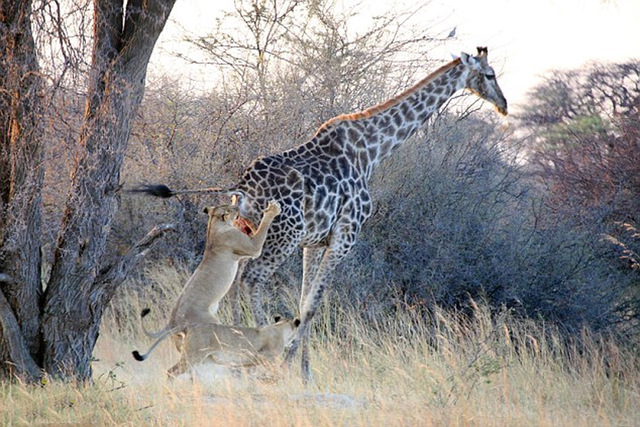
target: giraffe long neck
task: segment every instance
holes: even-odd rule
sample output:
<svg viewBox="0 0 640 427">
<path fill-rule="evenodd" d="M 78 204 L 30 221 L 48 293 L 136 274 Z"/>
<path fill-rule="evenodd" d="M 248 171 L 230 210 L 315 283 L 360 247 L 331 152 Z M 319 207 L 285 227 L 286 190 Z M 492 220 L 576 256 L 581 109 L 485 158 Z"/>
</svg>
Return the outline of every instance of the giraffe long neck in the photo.
<svg viewBox="0 0 640 427">
<path fill-rule="evenodd" d="M 394 149 L 403 143 L 421 127 L 428 119 L 436 111 L 457 91 L 463 88 L 467 72 L 461 60 L 457 59 L 437 70 L 415 85 L 399 95 L 385 102 L 358 113 L 340 116 L 330 120 L 323 125 L 318 132 L 336 126 L 344 127 L 347 141 L 358 153 L 359 164 L 366 174 L 368 179 L 374 169 L 381 161 L 390 156 Z"/>
</svg>

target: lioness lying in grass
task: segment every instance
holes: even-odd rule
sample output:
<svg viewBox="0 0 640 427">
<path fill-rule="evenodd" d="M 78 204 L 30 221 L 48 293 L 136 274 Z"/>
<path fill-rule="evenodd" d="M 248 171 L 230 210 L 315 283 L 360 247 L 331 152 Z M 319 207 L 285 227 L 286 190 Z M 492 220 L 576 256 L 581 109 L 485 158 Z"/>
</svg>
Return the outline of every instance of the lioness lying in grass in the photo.
<svg viewBox="0 0 640 427">
<path fill-rule="evenodd" d="M 261 327 L 238 327 L 218 324 L 214 323 L 189 325 L 177 334 L 182 335 L 180 353 L 180 359 L 176 365 L 169 369 L 168 374 L 172 376 L 177 376 L 187 371 L 190 367 L 201 363 L 210 358 L 215 363 L 233 367 L 248 367 L 271 362 L 283 353 L 285 348 L 293 339 L 300 323 L 300 319 L 282 319 L 277 315 L 274 324 Z M 157 340 L 145 354 L 141 355 L 138 351 L 133 351 L 134 359 L 141 361 L 145 360 L 158 344 L 169 335 L 165 335 Z"/>
</svg>

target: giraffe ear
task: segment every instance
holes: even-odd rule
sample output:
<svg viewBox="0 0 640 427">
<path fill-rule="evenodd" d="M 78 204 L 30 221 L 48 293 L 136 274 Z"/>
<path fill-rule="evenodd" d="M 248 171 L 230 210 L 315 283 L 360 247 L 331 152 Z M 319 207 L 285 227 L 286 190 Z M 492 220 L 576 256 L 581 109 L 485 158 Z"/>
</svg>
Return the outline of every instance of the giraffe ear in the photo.
<svg viewBox="0 0 640 427">
<path fill-rule="evenodd" d="M 478 70 L 480 68 L 478 60 L 474 57 L 462 51 L 461 56 L 461 60 L 463 64 L 470 68 L 474 70 Z"/>
</svg>

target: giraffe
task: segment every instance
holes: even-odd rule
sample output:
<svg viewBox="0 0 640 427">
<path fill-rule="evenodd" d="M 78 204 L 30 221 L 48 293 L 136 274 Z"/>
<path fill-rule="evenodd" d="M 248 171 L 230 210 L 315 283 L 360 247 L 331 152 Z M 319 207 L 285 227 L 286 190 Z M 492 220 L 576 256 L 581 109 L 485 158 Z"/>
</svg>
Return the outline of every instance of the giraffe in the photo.
<svg viewBox="0 0 640 427">
<path fill-rule="evenodd" d="M 249 291 L 254 318 L 259 325 L 267 323 L 262 304 L 261 290 L 284 260 L 299 247 L 303 247 L 303 275 L 299 309 L 301 321 L 297 336 L 284 359 L 289 364 L 302 342 L 301 372 L 304 382 L 311 380 L 309 357 L 309 339 L 310 323 L 320 304 L 323 293 L 330 283 L 332 272 L 351 250 L 364 223 L 372 214 L 372 202 L 368 187 L 368 182 L 376 166 L 414 133 L 456 92 L 466 88 L 494 105 L 499 113 L 507 115 L 507 103 L 496 80 L 496 74 L 487 61 L 488 48 L 479 46 L 476 57 L 465 53 L 430 74 L 412 87 L 391 99 L 362 111 L 335 117 L 323 123 L 309 141 L 289 150 L 257 159 L 247 168 L 234 188 L 225 190 L 218 188 L 174 191 L 165 186 L 146 186 L 142 191 L 164 197 L 187 193 L 228 193 L 239 207 L 241 216 L 250 222 L 257 223 L 269 200 L 274 199 L 280 203 L 282 211 L 272 224 L 260 257 L 249 261 L 236 281 Z"/>
</svg>

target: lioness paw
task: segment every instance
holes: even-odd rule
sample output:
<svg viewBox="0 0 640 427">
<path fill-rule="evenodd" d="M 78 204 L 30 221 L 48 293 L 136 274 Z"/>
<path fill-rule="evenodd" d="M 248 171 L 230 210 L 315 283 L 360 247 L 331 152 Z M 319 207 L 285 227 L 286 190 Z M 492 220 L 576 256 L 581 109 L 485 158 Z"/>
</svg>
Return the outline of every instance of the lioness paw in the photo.
<svg viewBox="0 0 640 427">
<path fill-rule="evenodd" d="M 264 213 L 269 213 L 274 215 L 275 216 L 281 213 L 281 208 L 280 204 L 276 201 L 274 200 L 270 200 L 267 207 Z"/>
</svg>

